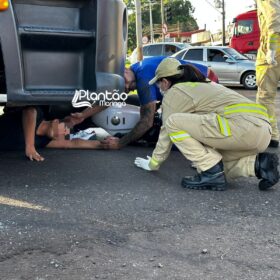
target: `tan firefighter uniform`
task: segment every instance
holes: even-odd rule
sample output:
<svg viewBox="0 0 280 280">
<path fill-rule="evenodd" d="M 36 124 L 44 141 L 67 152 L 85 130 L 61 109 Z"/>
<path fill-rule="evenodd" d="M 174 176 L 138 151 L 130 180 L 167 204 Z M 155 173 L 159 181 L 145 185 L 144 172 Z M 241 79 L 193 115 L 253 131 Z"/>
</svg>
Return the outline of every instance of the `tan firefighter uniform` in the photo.
<svg viewBox="0 0 280 280">
<path fill-rule="evenodd" d="M 152 169 L 156 169 L 168 156 L 173 142 L 177 146 L 184 156 L 195 164 L 200 171 L 205 171 L 212 167 L 222 159 L 224 164 L 225 173 L 228 178 L 255 176 L 255 172 L 254 167 L 257 154 L 264 151 L 267 148 L 271 138 L 271 128 L 269 122 L 266 108 L 259 104 L 255 103 L 233 91 L 218 84 L 212 83 L 194 83 L 189 82 L 176 84 L 164 93 L 162 105 L 162 119 L 163 123 L 157 144 L 149 164 Z"/>
<path fill-rule="evenodd" d="M 260 30 L 260 45 L 257 56 L 256 65 L 256 76 L 258 88 L 257 98 L 257 102 L 263 105 L 267 108 L 272 128 L 272 140 L 276 140 L 279 141 L 279 133 L 277 125 L 277 118 L 275 112 L 275 99 L 277 90 L 277 86 L 280 79 L 280 0 L 257 0 L 257 7 Z M 268 64 L 270 63 L 267 57 L 269 51 L 276 51 L 275 59 L 278 65 Z"/>
</svg>

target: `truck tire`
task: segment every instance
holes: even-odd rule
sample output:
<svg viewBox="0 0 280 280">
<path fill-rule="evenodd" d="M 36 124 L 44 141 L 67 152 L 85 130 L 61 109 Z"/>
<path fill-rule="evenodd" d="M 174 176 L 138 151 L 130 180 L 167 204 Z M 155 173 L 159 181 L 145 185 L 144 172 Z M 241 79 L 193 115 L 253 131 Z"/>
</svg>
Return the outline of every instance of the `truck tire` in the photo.
<svg viewBox="0 0 280 280">
<path fill-rule="evenodd" d="M 255 71 L 249 71 L 245 73 L 242 78 L 242 83 L 245 88 L 246 89 L 251 90 L 255 90 L 257 88 L 256 81 L 256 75 Z"/>
</svg>

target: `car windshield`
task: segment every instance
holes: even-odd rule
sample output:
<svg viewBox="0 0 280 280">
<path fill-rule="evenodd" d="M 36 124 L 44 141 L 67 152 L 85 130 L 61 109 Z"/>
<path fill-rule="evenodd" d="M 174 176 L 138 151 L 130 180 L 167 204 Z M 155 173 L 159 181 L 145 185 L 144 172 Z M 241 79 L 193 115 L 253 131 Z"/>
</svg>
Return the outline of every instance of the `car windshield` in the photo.
<svg viewBox="0 0 280 280">
<path fill-rule="evenodd" d="M 177 46 L 182 49 L 187 47 L 189 45 L 185 43 L 176 43 L 176 47 Z"/>
<path fill-rule="evenodd" d="M 186 51 L 186 49 L 182 49 L 184 50 L 179 51 L 171 56 L 172 57 L 176 57 L 174 58 L 181 59 L 182 58 Z"/>
<path fill-rule="evenodd" d="M 248 60 L 248 58 L 237 51 L 235 49 L 231 48 L 228 48 L 224 49 L 224 51 L 235 59 L 238 60 Z"/>
</svg>

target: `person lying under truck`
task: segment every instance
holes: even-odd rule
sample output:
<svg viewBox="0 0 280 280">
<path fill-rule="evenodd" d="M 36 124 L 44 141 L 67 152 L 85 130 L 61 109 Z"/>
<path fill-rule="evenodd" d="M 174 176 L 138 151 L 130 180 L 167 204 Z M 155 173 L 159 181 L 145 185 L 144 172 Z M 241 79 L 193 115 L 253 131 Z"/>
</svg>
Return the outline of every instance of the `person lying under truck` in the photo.
<svg viewBox="0 0 280 280">
<path fill-rule="evenodd" d="M 153 134 L 156 142 L 159 134 L 160 125 L 155 125 L 155 131 L 150 131 L 153 129 L 153 125 L 158 123 L 158 118 L 154 118 L 156 113 L 156 103 L 162 100 L 162 96 L 158 88 L 154 85 L 149 86 L 149 81 L 154 77 L 156 68 L 165 57 L 156 57 L 148 58 L 136 63 L 125 69 L 124 77 L 125 81 L 125 92 L 128 93 L 137 89 L 137 93 L 140 104 L 140 120 L 130 132 L 121 138 L 113 137 L 108 137 L 105 143 L 109 149 L 118 149 L 122 148 L 128 144 L 136 141 L 146 134 Z M 74 113 L 67 117 L 65 120 L 68 126 L 72 127 L 82 122 L 87 118 L 107 108 L 105 107 L 98 106 L 94 106 L 86 109 L 80 113 Z M 217 82 L 217 78 L 213 73 L 208 71 L 208 67 L 194 63 L 205 77 L 209 76 L 209 78 Z M 186 64 L 186 61 L 181 61 L 181 63 Z M 131 103 L 128 100 L 127 103 Z M 139 105 L 134 103 L 133 105 Z"/>
<path fill-rule="evenodd" d="M 44 115 L 42 111 L 39 107 L 27 107 L 25 108 L 20 108 L 9 110 L 4 110 L 4 114 L 0 116 L 0 150 L 25 150 L 25 155 L 31 160 L 41 161 L 45 159 L 36 151 L 41 148 L 51 148 L 84 149 L 100 149 L 103 147 L 100 141 L 92 140 L 86 140 L 73 137 L 74 139 L 70 140 L 69 137 L 70 130 L 64 123 L 56 119 L 49 121 L 44 120 Z"/>
<path fill-rule="evenodd" d="M 184 188 L 197 189 L 225 190 L 227 185 L 226 177 L 230 179 L 241 177 L 255 176 L 260 180 L 258 189 L 263 190 L 270 188 L 279 181 L 279 173 L 277 168 L 279 161 L 277 155 L 264 152 L 270 143 L 271 137 L 271 128 L 266 108 L 259 104 L 255 103 L 234 91 L 215 83 L 207 81 L 195 67 L 190 65 L 181 65 L 179 61 L 171 58 L 167 58 L 161 62 L 156 71 L 155 77 L 151 80 L 149 84 L 157 84 L 164 96 L 162 104 L 162 118 L 163 124 L 160 132 L 159 139 L 151 157 L 147 159 L 136 158 L 135 163 L 138 167 L 147 170 L 158 170 L 160 166 L 167 158 L 174 143 L 182 154 L 196 166 L 198 173 L 192 177 L 184 177 L 181 183 Z"/>
</svg>

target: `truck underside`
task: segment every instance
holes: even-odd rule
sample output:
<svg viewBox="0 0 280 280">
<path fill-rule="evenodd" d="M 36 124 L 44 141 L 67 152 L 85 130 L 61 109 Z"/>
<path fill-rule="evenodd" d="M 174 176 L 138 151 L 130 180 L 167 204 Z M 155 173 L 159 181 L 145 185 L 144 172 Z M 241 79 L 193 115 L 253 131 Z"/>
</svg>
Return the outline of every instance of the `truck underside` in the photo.
<svg viewBox="0 0 280 280">
<path fill-rule="evenodd" d="M 0 13 L 0 41 L 2 52 L 0 56 L 0 93 L 7 93 L 8 104 L 12 105 L 33 104 L 54 104 L 70 102 L 77 88 L 91 91 L 118 90 L 123 90 L 124 86 L 123 74 L 126 49 L 127 30 L 126 9 L 122 1 L 118 0 L 15 0 L 10 0 L 8 9 Z"/>
</svg>

